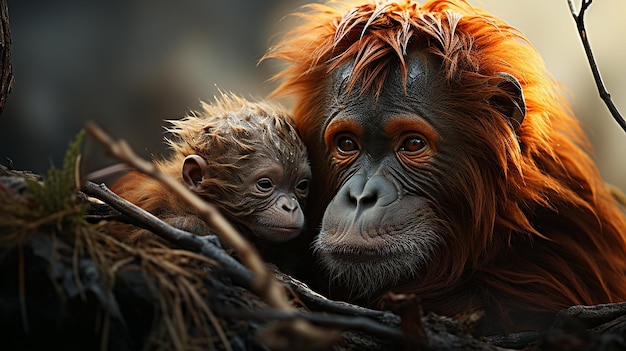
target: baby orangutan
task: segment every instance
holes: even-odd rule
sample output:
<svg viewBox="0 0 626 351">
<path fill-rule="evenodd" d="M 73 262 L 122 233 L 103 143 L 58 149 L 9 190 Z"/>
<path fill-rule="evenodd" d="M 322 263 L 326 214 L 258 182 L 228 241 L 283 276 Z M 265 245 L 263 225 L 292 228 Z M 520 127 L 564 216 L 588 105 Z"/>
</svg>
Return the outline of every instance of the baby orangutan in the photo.
<svg viewBox="0 0 626 351">
<path fill-rule="evenodd" d="M 160 170 L 180 180 L 193 192 L 218 207 L 222 214 L 244 235 L 258 245 L 264 242 L 284 242 L 297 236 L 304 227 L 303 209 L 308 192 L 311 173 L 305 148 L 291 122 L 291 117 L 279 107 L 266 102 L 253 103 L 231 94 L 223 94 L 212 104 L 202 103 L 202 111 L 192 113 L 181 120 L 169 121 L 172 126 L 166 130 L 173 135 L 165 140 L 173 150 L 173 156 L 155 163 Z M 111 186 L 116 193 L 175 227 L 199 235 L 211 234 L 212 230 L 186 203 L 158 181 L 137 172 L 131 172 Z M 145 229 L 137 229 L 119 238 L 124 242 L 132 244 L 154 235 Z"/>
</svg>

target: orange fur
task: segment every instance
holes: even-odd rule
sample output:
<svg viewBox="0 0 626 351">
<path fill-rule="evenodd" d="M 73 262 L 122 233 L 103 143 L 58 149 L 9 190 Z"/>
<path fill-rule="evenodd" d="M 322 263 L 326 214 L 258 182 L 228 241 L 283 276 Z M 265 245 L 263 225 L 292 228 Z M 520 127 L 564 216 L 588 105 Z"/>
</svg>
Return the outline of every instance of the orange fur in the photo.
<svg viewBox="0 0 626 351">
<path fill-rule="evenodd" d="M 321 139 L 326 88 L 331 72 L 341 64 L 355 60 L 350 87 L 361 81 L 360 89 L 380 91 L 391 62 L 400 62 L 406 73 L 405 55 L 410 45 L 424 47 L 442 60 L 441 73 L 451 88 L 452 94 L 441 99 L 445 109 L 459 114 L 459 128 L 467 131 L 467 137 L 482 140 L 490 147 L 479 151 L 492 161 L 503 176 L 495 179 L 481 179 L 482 170 L 474 170 L 473 188 L 462 194 L 473 205 L 453 250 L 432 265 L 423 282 L 397 287 L 396 291 L 413 292 L 423 299 L 426 311 L 453 314 L 476 307 L 496 310 L 502 320 L 515 317 L 509 309 L 542 313 L 551 312 L 574 304 L 594 304 L 626 300 L 626 218 L 602 180 L 589 154 L 589 143 L 537 51 L 522 34 L 503 21 L 461 0 L 432 0 L 421 5 L 408 0 L 359 4 L 333 3 L 328 5 L 312 4 L 301 14 L 302 23 L 283 38 L 265 57 L 282 59 L 290 64 L 274 77 L 282 81 L 273 96 L 294 96 L 296 124 L 310 152 L 313 172 L 310 223 L 318 223 L 325 207 L 336 191 L 335 175 Z M 491 110 L 481 99 L 490 84 L 484 84 L 498 72 L 508 72 L 521 82 L 527 109 L 523 124 L 514 132 L 505 125 L 504 118 Z M 463 293 L 464 288 L 475 292 L 469 297 Z M 467 300 L 453 299 L 463 295 Z"/>
</svg>

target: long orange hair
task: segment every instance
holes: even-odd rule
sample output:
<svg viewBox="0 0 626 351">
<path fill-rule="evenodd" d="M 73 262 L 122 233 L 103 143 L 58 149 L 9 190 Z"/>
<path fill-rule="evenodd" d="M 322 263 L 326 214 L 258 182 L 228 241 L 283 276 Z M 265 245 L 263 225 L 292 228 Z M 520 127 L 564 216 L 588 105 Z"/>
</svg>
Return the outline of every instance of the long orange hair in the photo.
<svg viewBox="0 0 626 351">
<path fill-rule="evenodd" d="M 318 222 L 326 205 L 336 191 L 333 174 L 322 141 L 323 108 L 330 74 L 340 65 L 352 61 L 351 85 L 361 82 L 360 89 L 380 90 L 393 62 L 398 62 L 406 77 L 406 54 L 411 45 L 418 43 L 441 61 L 441 72 L 450 88 L 450 95 L 446 99 L 446 108 L 459 114 L 458 123 L 476 140 L 485 140 L 487 147 L 481 151 L 503 176 L 493 179 L 474 179 L 477 187 L 459 195 L 471 199 L 470 219 L 447 258 L 449 262 L 428 272 L 423 282 L 401 286 L 394 290 L 413 292 L 422 297 L 426 309 L 441 313 L 458 313 L 471 304 L 450 299 L 460 289 L 474 289 L 479 306 L 494 302 L 496 309 L 516 308 L 523 311 L 547 312 L 578 304 L 593 304 L 626 300 L 626 217 L 604 183 L 589 154 L 591 146 L 539 54 L 522 34 L 503 21 L 461 0 L 433 0 L 421 5 L 408 0 L 395 2 L 381 1 L 359 5 L 339 3 L 309 5 L 301 14 L 302 23 L 287 34 L 265 57 L 283 59 L 289 64 L 274 77 L 282 82 L 272 95 L 295 97 L 295 114 L 297 126 L 310 152 L 314 179 L 308 208 L 317 208 L 309 223 Z M 487 79 L 504 71 L 517 78 L 521 84 L 526 106 L 525 120 L 515 131 L 507 127 L 503 117 L 488 109 L 484 100 Z"/>
</svg>

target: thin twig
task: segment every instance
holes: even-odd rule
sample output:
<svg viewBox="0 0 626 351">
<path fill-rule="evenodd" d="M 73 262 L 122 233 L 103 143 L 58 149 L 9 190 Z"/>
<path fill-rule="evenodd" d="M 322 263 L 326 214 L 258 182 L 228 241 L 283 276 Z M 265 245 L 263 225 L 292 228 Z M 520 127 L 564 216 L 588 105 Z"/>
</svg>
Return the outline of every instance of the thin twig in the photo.
<svg viewBox="0 0 626 351">
<path fill-rule="evenodd" d="M 204 217 L 207 222 L 218 234 L 222 240 L 235 250 L 243 262 L 254 274 L 252 289 L 271 307 L 286 311 L 291 311 L 295 309 L 288 301 L 284 290 L 274 278 L 263 261 L 255 248 L 244 238 L 235 229 L 219 212 L 214 206 L 191 192 L 181 183 L 159 170 L 154 164 L 143 159 L 136 155 L 125 140 L 114 140 L 103 130 L 94 123 L 87 123 L 85 128 L 87 132 L 105 147 L 108 154 L 133 167 L 139 171 L 160 181 L 181 197 L 184 201 Z"/>
<path fill-rule="evenodd" d="M 128 171 L 132 169 L 128 165 L 119 163 L 117 164 L 111 165 L 97 170 L 90 173 L 84 176 L 85 180 L 96 182 L 100 179 L 107 177 L 112 176 L 119 173 Z"/>
<path fill-rule="evenodd" d="M 275 275 L 280 283 L 290 287 L 305 304 L 311 310 L 323 311 L 327 313 L 342 314 L 340 315 L 366 317 L 390 326 L 397 326 L 401 323 L 399 316 L 389 311 L 384 311 L 374 310 L 340 301 L 331 300 L 321 295 L 310 289 L 307 285 L 291 276 L 276 270 Z"/>
<path fill-rule="evenodd" d="M 22 329 L 25 334 L 28 334 L 30 331 L 28 319 L 28 309 L 27 311 L 25 280 L 26 280 L 25 273 L 25 264 L 23 244 L 18 245 L 18 286 L 19 292 L 18 296 L 21 316 L 22 322 Z"/>
<path fill-rule="evenodd" d="M 584 21 L 584 14 L 591 4 L 593 0 L 582 0 L 580 11 L 577 13 L 572 0 L 567 0 L 571 13 L 575 22 L 588 60 L 590 65 L 595 82 L 601 98 L 605 103 L 614 119 L 626 133 L 626 122 L 614 104 L 609 93 L 606 89 L 597 65 L 588 39 Z"/>
</svg>

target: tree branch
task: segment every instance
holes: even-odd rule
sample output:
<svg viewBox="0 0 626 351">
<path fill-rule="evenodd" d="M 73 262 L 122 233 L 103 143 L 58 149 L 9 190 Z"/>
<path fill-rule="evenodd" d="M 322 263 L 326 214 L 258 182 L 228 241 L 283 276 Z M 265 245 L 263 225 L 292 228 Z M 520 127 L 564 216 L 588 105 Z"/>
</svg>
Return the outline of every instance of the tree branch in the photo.
<svg viewBox="0 0 626 351">
<path fill-rule="evenodd" d="M 344 302 L 340 301 L 331 300 L 319 294 L 312 290 L 304 283 L 290 276 L 279 271 L 276 271 L 275 274 L 279 282 L 289 287 L 304 303 L 311 310 L 323 311 L 327 313 L 342 314 L 340 315 L 366 317 L 378 321 L 386 325 L 392 326 L 396 326 L 400 324 L 400 317 L 392 312 L 384 311 L 374 310 Z"/>
<path fill-rule="evenodd" d="M 588 60 L 590 65 L 595 82 L 601 98 L 605 103 L 614 119 L 626 133 L 626 122 L 614 104 L 609 93 L 606 89 L 597 65 L 588 39 L 584 21 L 584 14 L 591 4 L 593 0 L 582 0 L 580 11 L 577 13 L 572 0 L 567 0 L 571 13 L 575 22 Z"/>
<path fill-rule="evenodd" d="M 86 194 L 99 199 L 126 216 L 135 221 L 139 222 L 160 237 L 185 249 L 215 260 L 234 282 L 245 288 L 251 288 L 253 279 L 252 273 L 245 267 L 219 247 L 219 241 L 213 236 L 197 236 L 179 229 L 171 226 L 150 213 L 142 209 L 122 198 L 108 189 L 104 184 L 97 185 L 91 182 L 86 182 L 81 186 L 81 190 Z"/>
</svg>

